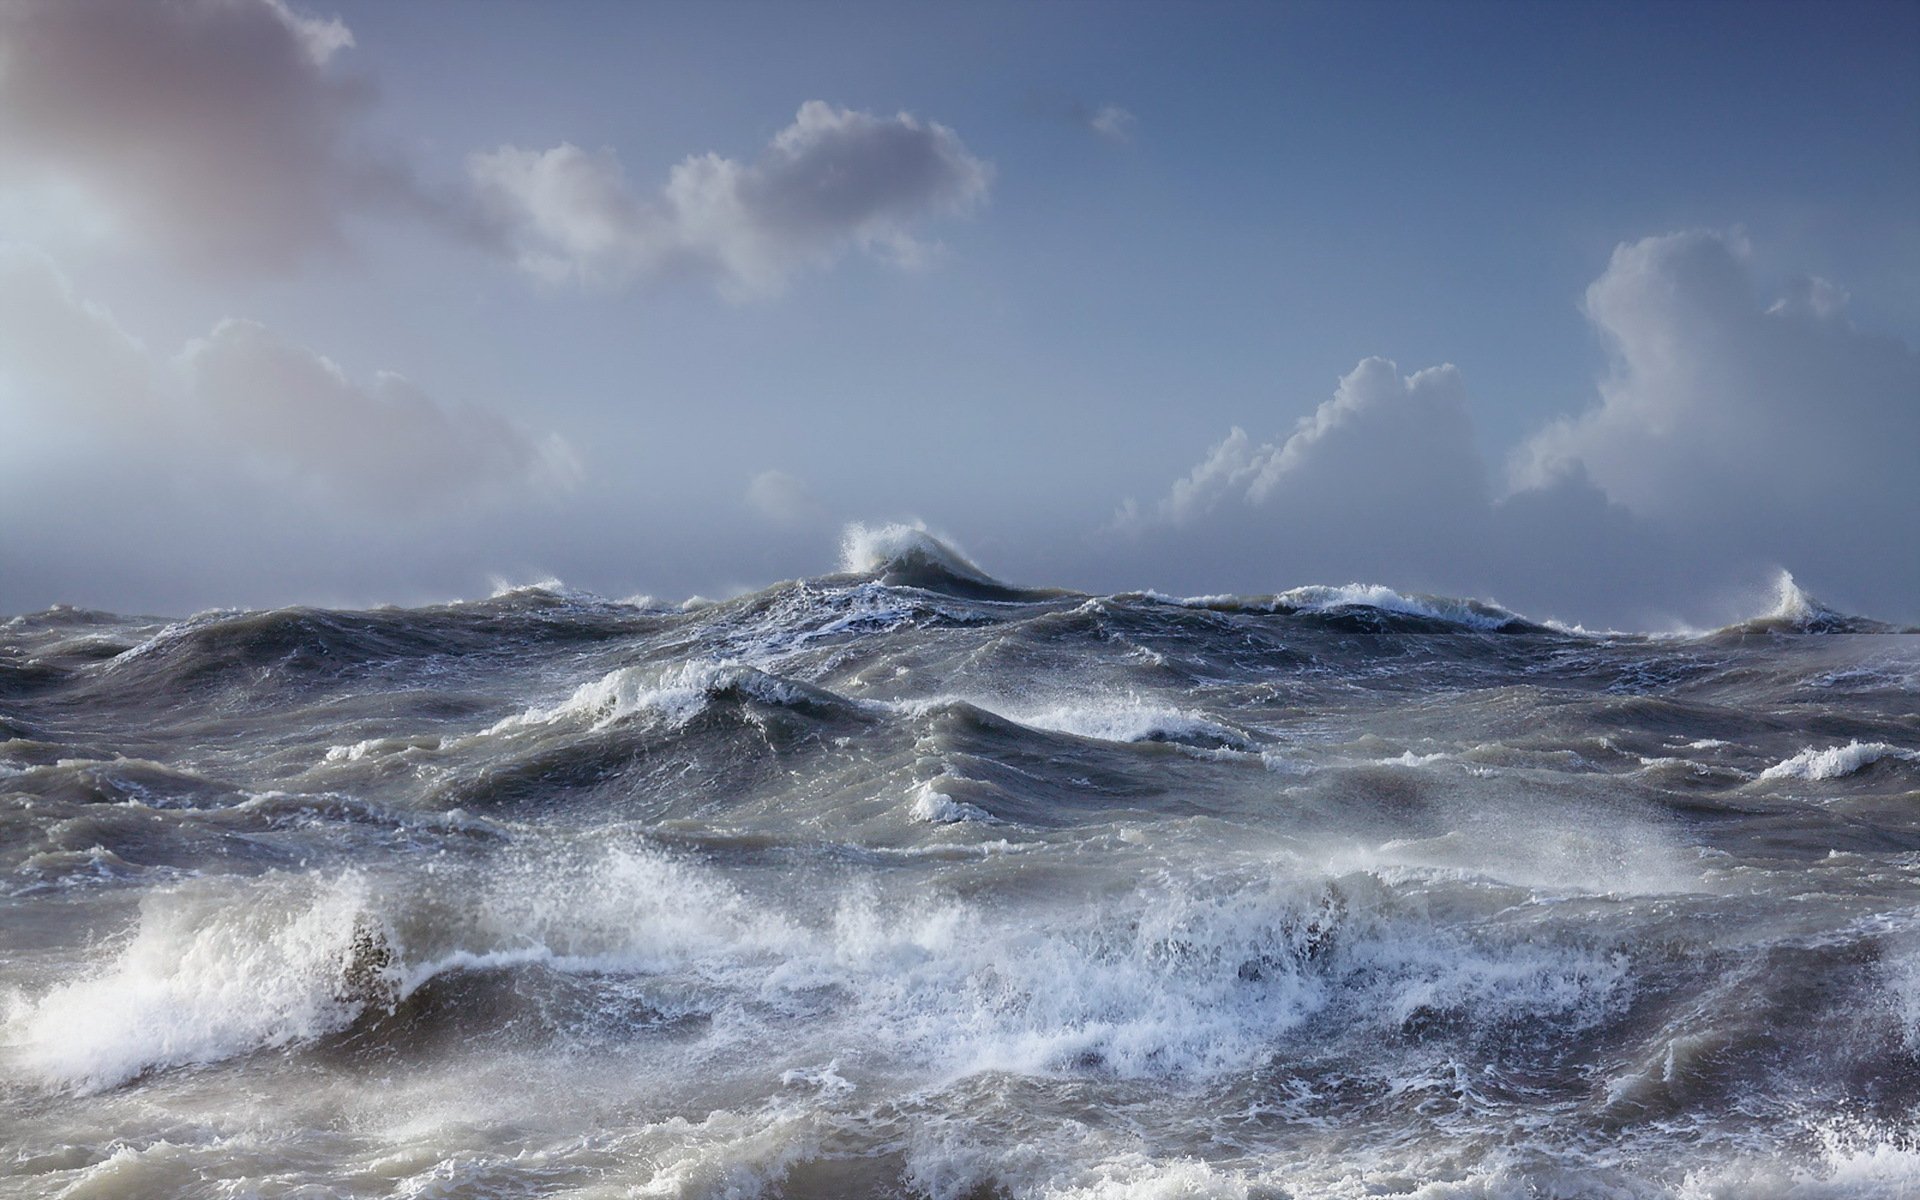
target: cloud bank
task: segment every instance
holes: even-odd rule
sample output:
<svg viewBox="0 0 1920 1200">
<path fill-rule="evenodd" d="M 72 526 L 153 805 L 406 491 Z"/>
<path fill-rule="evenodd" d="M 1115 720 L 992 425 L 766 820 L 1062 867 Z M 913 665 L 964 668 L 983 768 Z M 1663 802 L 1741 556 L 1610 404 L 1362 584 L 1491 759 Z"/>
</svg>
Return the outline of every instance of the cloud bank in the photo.
<svg viewBox="0 0 1920 1200">
<path fill-rule="evenodd" d="M 1833 596 L 1894 615 L 1912 612 L 1920 587 L 1920 558 L 1909 551 L 1920 516 L 1920 355 L 1898 340 L 1856 330 L 1846 319 L 1843 292 L 1825 281 L 1800 280 L 1785 297 L 1768 300 L 1755 281 L 1746 244 L 1733 235 L 1690 231 L 1622 245 L 1586 295 L 1585 313 L 1612 350 L 1613 363 L 1592 408 L 1553 422 L 1512 451 L 1502 494 L 1476 447 L 1463 379 L 1450 365 L 1402 375 L 1390 361 L 1369 358 L 1339 382 L 1335 395 L 1284 439 L 1258 444 L 1237 427 L 1156 502 L 1122 504 L 1113 525 L 1124 552 L 1161 565 L 1175 581 L 1267 591 L 1283 583 L 1381 576 L 1436 590 L 1498 595 L 1522 605 L 1645 621 L 1697 612 L 1782 565 Z"/>
<path fill-rule="evenodd" d="M 515 248 L 519 265 L 540 279 L 619 287 L 647 277 L 687 274 L 713 284 L 732 297 L 776 294 L 801 270 L 826 266 L 854 248 L 905 266 L 919 263 L 929 250 L 913 231 L 927 219 L 965 213 L 985 200 L 992 178 L 992 166 L 970 154 L 952 129 L 904 114 L 882 117 L 810 100 L 751 164 L 709 153 L 690 157 L 674 167 L 658 193 L 645 197 L 633 190 L 612 150 L 591 153 L 568 143 L 541 152 L 508 146 L 472 156 L 468 169 L 487 216 Z"/>
</svg>

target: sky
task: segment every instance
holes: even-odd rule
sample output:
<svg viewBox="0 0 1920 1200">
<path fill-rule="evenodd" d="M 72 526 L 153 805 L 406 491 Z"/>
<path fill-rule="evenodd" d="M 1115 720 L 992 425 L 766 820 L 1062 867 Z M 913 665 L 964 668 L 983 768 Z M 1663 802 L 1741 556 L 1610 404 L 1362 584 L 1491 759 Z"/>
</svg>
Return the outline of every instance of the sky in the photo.
<svg viewBox="0 0 1920 1200">
<path fill-rule="evenodd" d="M 833 569 L 849 523 L 922 522 L 1006 580 L 1098 590 L 1261 593 L 1354 581 L 1495 600 L 1532 615 L 1623 628 L 1702 626 L 1761 609 L 1781 570 L 1836 608 L 1920 622 L 1920 4 L 937 4 L 335 3 L 318 0 L 0 0 L 0 614 L 64 604 L 167 615 L 226 605 L 429 603 L 547 579 L 612 597 L 718 595 Z"/>
</svg>

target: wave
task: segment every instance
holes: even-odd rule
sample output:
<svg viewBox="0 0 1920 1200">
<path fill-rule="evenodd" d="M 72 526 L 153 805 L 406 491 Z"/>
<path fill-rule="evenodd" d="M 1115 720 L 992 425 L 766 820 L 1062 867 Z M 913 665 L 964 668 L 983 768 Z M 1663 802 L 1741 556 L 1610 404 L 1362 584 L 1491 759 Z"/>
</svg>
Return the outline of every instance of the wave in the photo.
<svg viewBox="0 0 1920 1200">
<path fill-rule="evenodd" d="M 1160 704 L 1129 693 L 1080 695 L 1038 705 L 1010 705 L 990 700 L 972 700 L 973 704 L 1029 728 L 1118 743 L 1170 743 L 1209 749 L 1255 750 L 1251 736 L 1200 711 Z"/>
<path fill-rule="evenodd" d="M 495 723 L 484 735 L 498 735 L 525 729 L 570 724 L 599 729 L 636 716 L 655 718 L 670 728 L 682 728 L 717 701 L 743 701 L 831 716 L 862 716 L 868 710 L 856 702 L 828 690 L 776 675 L 743 663 L 728 661 L 691 661 L 665 667 L 637 666 L 620 668 L 577 687 L 567 698 L 551 706 L 533 707 Z"/>
<path fill-rule="evenodd" d="M 1438 930 L 1379 876 L 1291 879 L 1261 869 L 1183 884 L 1154 879 L 1098 905 L 1013 913 L 955 897 L 925 894 L 884 899 L 855 888 L 808 905 L 746 892 L 698 863 L 648 847 L 618 846 L 565 861 L 541 858 L 409 898 L 351 874 L 328 882 L 269 877 L 242 894 L 230 881 L 194 881 L 150 895 L 132 938 L 89 976 L 36 997 L 8 1017 L 3 1032 L 29 1074 L 51 1085 L 98 1092 L 157 1069 L 211 1063 L 275 1047 L 310 1044 L 390 1012 L 435 979 L 538 968 L 588 984 L 574 1001 L 594 1009 L 620 994 L 681 1017 L 727 1013 L 714 1037 L 745 1038 L 763 1055 L 809 1054 L 835 1046 L 917 1073 L 1090 1073 L 1128 1078 L 1206 1078 L 1255 1066 L 1278 1052 L 1275 1042 L 1330 1011 L 1365 1040 L 1439 1022 L 1505 1028 L 1533 1019 L 1567 1037 L 1603 1019 L 1623 993 L 1625 963 L 1610 952 Z"/>
<path fill-rule="evenodd" d="M 110 963 L 88 977 L 56 988 L 7 1021 L 3 1029 L 29 1073 L 86 1092 L 113 1087 L 156 1068 L 220 1061 L 243 1053 L 309 1040 L 346 1027 L 387 984 L 391 966 L 376 948 L 384 939 L 370 920 L 365 882 L 350 876 L 320 886 L 284 879 L 267 885 L 274 897 L 223 883 L 185 886 L 158 892 L 143 902 L 138 930 Z"/>
<path fill-rule="evenodd" d="M 101 673 L 90 681 L 99 695 L 140 690 L 200 692 L 230 687 L 252 690 L 287 685 L 343 682 L 408 665 L 430 667 L 438 661 L 505 658 L 534 645 L 589 645 L 628 637 L 658 628 L 667 615 L 621 603 L 554 594 L 537 587 L 512 591 L 487 600 L 413 609 L 338 610 L 298 607 L 254 612 L 215 610 L 167 624 L 110 656 L 101 655 Z"/>
<path fill-rule="evenodd" d="M 1489 601 L 1401 592 L 1379 584 L 1351 583 L 1339 586 L 1306 585 L 1268 596 L 1211 595 L 1177 598 L 1150 592 L 1136 594 L 1177 606 L 1225 612 L 1272 613 L 1328 618 L 1369 631 L 1419 632 L 1432 626 L 1486 632 L 1547 632 L 1551 628 Z"/>
<path fill-rule="evenodd" d="M 909 813 L 916 820 L 930 824 L 952 824 L 972 822 L 994 823 L 995 818 L 986 810 L 968 802 L 957 800 L 951 795 L 938 789 L 939 778 L 918 784 L 913 790 Z"/>
<path fill-rule="evenodd" d="M 1772 606 L 1762 614 L 1735 622 L 1714 631 L 1715 635 L 1801 634 L 1863 634 L 1911 632 L 1900 627 L 1869 618 L 1845 613 L 1824 604 L 1799 586 L 1790 572 L 1783 569 L 1776 576 Z"/>
<path fill-rule="evenodd" d="M 1846 745 L 1823 748 L 1807 748 L 1760 773 L 1759 780 L 1799 779 L 1809 781 L 1825 781 L 1849 776 L 1885 759 L 1920 763 L 1920 751 L 1910 750 L 1883 743 L 1865 743 L 1855 740 Z"/>
<path fill-rule="evenodd" d="M 1013 587 L 989 575 L 954 546 L 933 534 L 921 523 L 874 526 L 850 523 L 843 532 L 840 566 L 844 573 L 871 577 L 889 586 L 910 587 L 974 600 L 1013 601 L 1037 599 L 1062 593 Z"/>
</svg>

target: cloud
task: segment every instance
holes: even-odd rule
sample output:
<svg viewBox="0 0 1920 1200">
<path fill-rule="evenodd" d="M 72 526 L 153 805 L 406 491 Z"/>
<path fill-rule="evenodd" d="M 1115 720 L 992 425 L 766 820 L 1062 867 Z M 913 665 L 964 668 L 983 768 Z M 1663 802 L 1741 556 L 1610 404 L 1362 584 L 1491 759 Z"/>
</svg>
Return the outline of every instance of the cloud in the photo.
<svg viewBox="0 0 1920 1200">
<path fill-rule="evenodd" d="M 73 186 L 108 214 L 119 233 L 164 252 L 181 265 L 212 270 L 286 271 L 314 252 L 340 246 L 342 214 L 364 208 L 431 209 L 401 166 L 379 159 L 356 144 L 352 132 L 372 100 L 367 82 L 332 70 L 333 61 L 354 42 L 341 21 L 305 16 L 281 0 L 180 0 L 129 5 L 66 0 L 15 0 L 0 7 L 0 182 L 26 187 L 50 183 Z"/>
<path fill-rule="evenodd" d="M 827 519 L 827 509 L 806 481 L 785 471 L 770 469 L 759 473 L 751 479 L 745 494 L 745 503 L 757 516 L 774 525 L 792 527 L 819 524 Z"/>
<path fill-rule="evenodd" d="M 1177 531 L 1205 523 L 1237 553 L 1335 571 L 1361 569 L 1366 557 L 1396 554 L 1424 558 L 1426 549 L 1482 523 L 1488 501 L 1484 465 L 1474 443 L 1462 380 L 1455 367 L 1444 365 L 1405 375 L 1389 360 L 1371 357 L 1340 379 L 1334 394 L 1283 439 L 1259 445 L 1237 427 L 1162 498 L 1147 508 L 1128 500 L 1115 516 L 1117 530 L 1148 535 L 1166 551 L 1186 540 Z"/>
<path fill-rule="evenodd" d="M 1066 127 L 1090 134 L 1116 145 L 1131 144 L 1136 117 L 1133 112 L 1117 104 L 1094 106 L 1071 94 L 1055 90 L 1035 90 L 1026 96 L 1022 107 L 1030 115 Z"/>
<path fill-rule="evenodd" d="M 429 508 L 448 501 L 501 491 L 566 489 L 579 473 L 577 458 L 558 435 L 535 436 L 485 408 L 441 404 L 400 375 L 378 372 L 368 384 L 355 381 L 328 358 L 280 340 L 256 322 L 230 319 L 220 322 L 207 338 L 191 343 L 176 360 L 186 378 L 188 395 L 235 446 L 265 460 L 271 468 L 292 472 L 335 501 L 406 510 Z"/>
<path fill-rule="evenodd" d="M 421 183 L 407 157 L 370 148 L 363 133 L 375 96 L 370 78 L 339 66 L 355 37 L 342 20 L 309 16 L 283 0 L 170 0 L 123 5 L 79 0 L 0 1 L 0 197 L 62 237 L 105 238 L 164 255 L 176 266 L 214 274 L 287 272 L 319 253 L 345 249 L 347 223 L 363 214 L 399 215 L 511 258 L 536 277 L 617 288 L 654 276 L 694 276 L 737 298 L 773 294 L 801 271 L 825 267 L 855 248 L 907 267 L 925 261 L 933 249 L 916 234 L 926 220 L 967 213 L 985 200 L 993 173 L 949 128 L 902 113 L 888 118 L 811 100 L 751 163 L 707 153 L 682 160 L 652 195 L 634 190 L 611 149 L 590 153 L 567 142 L 544 151 L 507 146 L 469 156 L 467 187 L 440 194 Z"/>
<path fill-rule="evenodd" d="M 1132 139 L 1132 128 L 1136 119 L 1133 113 L 1126 109 L 1115 105 L 1106 105 L 1093 112 L 1084 114 L 1085 124 L 1092 132 L 1109 141 L 1120 144 L 1130 143 Z"/>
<path fill-rule="evenodd" d="M 1612 348 L 1614 361 L 1592 408 L 1549 424 L 1511 452 L 1505 496 L 1490 490 L 1458 371 L 1442 366 L 1404 376 L 1385 359 L 1365 360 L 1285 439 L 1260 445 L 1237 427 L 1157 502 L 1123 504 L 1112 527 L 1178 581 L 1225 576 L 1233 587 L 1369 576 L 1549 606 L 1563 614 L 1632 621 L 1700 614 L 1777 565 L 1869 611 L 1905 619 L 1920 591 L 1920 557 L 1906 552 L 1920 518 L 1920 355 L 1899 340 L 1856 330 L 1845 318 L 1845 291 L 1827 281 L 1803 279 L 1776 300 L 1757 287 L 1744 241 L 1726 233 L 1680 233 L 1621 245 L 1586 295 L 1585 313 Z"/>
<path fill-rule="evenodd" d="M 49 258 L 29 250 L 0 244 L 0 405 L 10 401 L 16 408 L 35 407 L 44 412 L 98 425 L 147 427 L 154 384 L 154 366 L 146 348 L 120 328 L 108 311 L 77 296 L 70 283 Z"/>
<path fill-rule="evenodd" d="M 199 471 L 247 468 L 282 492 L 291 485 L 310 493 L 317 506 L 399 515 L 423 513 L 484 499 L 570 487 L 578 472 L 577 460 L 561 438 L 531 434 L 487 409 L 438 403 L 406 379 L 387 373 L 361 384 L 324 356 L 280 340 L 257 322 L 227 320 L 171 358 L 157 357 L 126 333 L 106 310 L 81 300 L 52 261 L 32 250 L 0 248 L 0 406 L 16 416 L 16 430 L 33 429 L 58 437 L 81 427 L 148 460 L 173 459 Z"/>
<path fill-rule="evenodd" d="M 664 186 L 651 198 L 635 193 L 611 149 L 592 153 L 567 143 L 541 152 L 508 146 L 470 157 L 469 171 L 484 211 L 514 249 L 521 267 L 543 279 L 614 287 L 661 275 L 694 275 L 736 298 L 777 293 L 799 271 L 828 265 L 853 248 L 902 265 L 916 265 L 928 252 L 913 232 L 926 219 L 966 213 L 984 201 L 994 172 L 989 164 L 971 155 L 952 130 L 902 113 L 889 118 L 809 100 L 755 161 L 747 164 L 712 153 L 688 157 L 672 169 Z"/>
<path fill-rule="evenodd" d="M 1816 546 L 1822 539 L 1872 530 L 1874 537 L 1908 538 L 1920 513 L 1920 480 L 1913 468 L 1920 445 L 1920 354 L 1896 339 L 1858 332 L 1845 317 L 1845 292 L 1822 280 L 1799 280 L 1786 296 L 1770 302 L 1753 280 L 1748 246 L 1731 235 L 1692 231 L 1621 245 L 1586 295 L 1586 313 L 1611 347 L 1614 361 L 1593 408 L 1551 425 L 1516 449 L 1509 472 L 1514 489 L 1537 487 L 1576 464 L 1614 501 L 1653 521 L 1717 528 L 1758 548 Z"/>
</svg>

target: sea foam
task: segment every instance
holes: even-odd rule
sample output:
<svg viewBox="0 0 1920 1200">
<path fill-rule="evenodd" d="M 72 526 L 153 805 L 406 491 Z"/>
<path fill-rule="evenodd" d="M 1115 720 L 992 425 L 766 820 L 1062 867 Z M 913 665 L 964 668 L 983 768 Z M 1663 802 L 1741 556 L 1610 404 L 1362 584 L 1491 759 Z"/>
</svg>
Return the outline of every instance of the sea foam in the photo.
<svg viewBox="0 0 1920 1200">
<path fill-rule="evenodd" d="M 1846 777 L 1886 758 L 1908 761 L 1920 761 L 1920 753 L 1879 742 L 1866 743 L 1855 740 L 1843 746 L 1820 748 L 1810 747 L 1763 771 L 1758 778 L 1762 780 L 1797 779 L 1812 781 L 1823 781 Z"/>
</svg>

